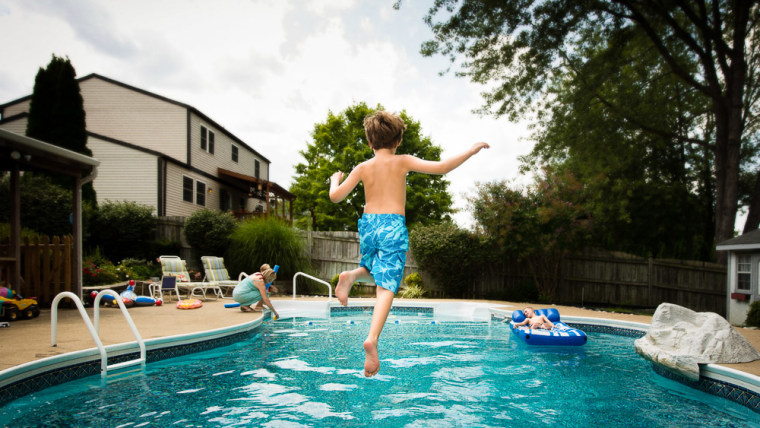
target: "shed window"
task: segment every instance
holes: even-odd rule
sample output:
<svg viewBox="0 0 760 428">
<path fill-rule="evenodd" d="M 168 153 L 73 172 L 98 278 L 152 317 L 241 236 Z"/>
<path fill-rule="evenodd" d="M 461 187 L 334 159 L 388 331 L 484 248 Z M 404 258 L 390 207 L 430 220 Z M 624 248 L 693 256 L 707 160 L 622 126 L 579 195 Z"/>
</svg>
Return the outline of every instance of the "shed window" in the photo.
<svg viewBox="0 0 760 428">
<path fill-rule="evenodd" d="M 741 255 L 738 257 L 737 268 L 737 290 L 742 290 L 749 291 L 751 288 L 751 257 L 748 255 Z"/>
</svg>

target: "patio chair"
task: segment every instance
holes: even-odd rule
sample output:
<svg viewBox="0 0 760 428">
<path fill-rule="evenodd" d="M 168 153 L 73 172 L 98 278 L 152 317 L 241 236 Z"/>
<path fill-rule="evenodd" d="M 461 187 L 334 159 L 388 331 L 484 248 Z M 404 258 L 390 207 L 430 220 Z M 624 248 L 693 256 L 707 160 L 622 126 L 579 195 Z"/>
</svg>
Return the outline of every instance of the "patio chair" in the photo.
<svg viewBox="0 0 760 428">
<path fill-rule="evenodd" d="M 204 280 L 218 287 L 231 290 L 244 278 L 248 276 L 246 273 L 241 273 L 237 281 L 231 279 L 227 270 L 224 264 L 224 259 L 219 257 L 207 256 L 203 256 L 201 259 L 205 274 Z"/>
<path fill-rule="evenodd" d="M 183 291 L 190 297 L 206 299 L 211 299 L 207 295 L 207 291 L 211 290 L 215 296 L 214 299 L 223 297 L 223 292 L 219 287 L 206 282 L 194 282 L 190 281 L 190 276 L 186 266 L 186 262 L 177 256 L 169 256 L 163 255 L 159 257 L 161 264 L 164 277 L 176 277 L 175 290 L 179 298 L 180 292 Z"/>
</svg>

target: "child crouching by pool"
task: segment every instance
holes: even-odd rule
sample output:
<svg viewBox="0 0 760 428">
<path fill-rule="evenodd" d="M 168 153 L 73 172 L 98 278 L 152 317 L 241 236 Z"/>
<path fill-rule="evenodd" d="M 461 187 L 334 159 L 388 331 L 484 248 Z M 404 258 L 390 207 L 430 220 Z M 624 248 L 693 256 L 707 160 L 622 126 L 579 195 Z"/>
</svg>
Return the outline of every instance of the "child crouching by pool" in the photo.
<svg viewBox="0 0 760 428">
<path fill-rule="evenodd" d="M 259 302 L 261 302 L 273 311 L 275 319 L 280 317 L 271 302 L 267 294 L 266 283 L 271 283 L 276 277 L 276 273 L 267 263 L 261 266 L 260 271 L 249 276 L 236 285 L 233 291 L 233 299 L 240 304 L 240 310 L 244 312 L 253 312 L 255 311 L 251 306 Z"/>
</svg>

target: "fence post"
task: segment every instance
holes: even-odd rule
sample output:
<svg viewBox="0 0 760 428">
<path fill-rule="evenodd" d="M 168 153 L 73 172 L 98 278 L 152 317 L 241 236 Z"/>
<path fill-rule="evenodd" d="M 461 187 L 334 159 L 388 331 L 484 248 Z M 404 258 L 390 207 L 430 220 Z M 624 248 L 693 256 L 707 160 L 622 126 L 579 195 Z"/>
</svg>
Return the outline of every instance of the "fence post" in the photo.
<svg viewBox="0 0 760 428">
<path fill-rule="evenodd" d="M 648 306 L 652 307 L 653 303 L 652 289 L 653 285 L 653 275 L 654 269 L 653 264 L 653 260 L 652 256 L 649 256 L 648 261 L 648 277 L 647 284 L 648 286 L 647 291 L 648 293 L 647 298 Z"/>
<path fill-rule="evenodd" d="M 83 266 L 73 266 L 74 260 L 72 257 L 72 252 L 73 244 L 72 246 L 73 237 L 69 235 L 64 237 L 62 251 L 63 249 L 64 259 L 63 263 L 64 269 L 64 276 L 63 291 L 72 291 L 72 280 L 73 268 L 77 268 L 81 270 Z"/>
</svg>

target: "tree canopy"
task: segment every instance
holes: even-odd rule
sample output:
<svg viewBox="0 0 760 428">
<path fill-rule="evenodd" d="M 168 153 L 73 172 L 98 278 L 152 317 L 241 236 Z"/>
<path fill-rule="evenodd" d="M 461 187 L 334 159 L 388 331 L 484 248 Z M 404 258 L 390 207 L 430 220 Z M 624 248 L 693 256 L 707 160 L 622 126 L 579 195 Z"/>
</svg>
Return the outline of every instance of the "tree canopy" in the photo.
<svg viewBox="0 0 760 428">
<path fill-rule="evenodd" d="M 297 196 L 294 205 L 294 212 L 304 214 L 295 223 L 303 229 L 310 225 L 315 230 L 356 230 L 358 218 L 362 215 L 364 204 L 362 183 L 345 200 L 335 205 L 329 198 L 329 177 L 337 171 L 349 172 L 359 164 L 371 158 L 373 153 L 367 142 L 363 126 L 363 119 L 383 107 L 370 108 L 364 103 L 358 103 L 337 114 L 329 112 L 325 122 L 315 124 L 312 134 L 313 141 L 307 144 L 307 149 L 300 151 L 305 161 L 296 165 L 296 175 L 289 191 Z M 407 224 L 430 224 L 448 218 L 453 209 L 451 195 L 447 192 L 448 182 L 441 176 L 413 173 L 407 176 L 407 201 L 406 212 Z M 421 125 L 405 112 L 399 113 L 407 127 L 397 153 L 413 155 L 426 160 L 440 160 L 441 148 L 432 144 L 431 138 L 421 135 Z"/>
<path fill-rule="evenodd" d="M 434 32 L 434 38 L 421 46 L 423 55 L 444 54 L 457 64 L 458 74 L 488 86 L 481 112 L 515 119 L 537 108 L 545 111 L 558 100 L 549 93 L 550 86 L 577 73 L 588 80 L 600 79 L 615 82 L 618 77 L 603 67 L 586 68 L 592 44 L 607 41 L 623 48 L 633 41 L 657 55 L 659 68 L 666 69 L 681 85 L 685 97 L 704 97 L 708 115 L 706 133 L 693 135 L 676 128 L 659 128 L 663 124 L 640 121 L 645 117 L 632 114 L 628 103 L 607 106 L 641 131 L 660 136 L 670 141 L 694 146 L 692 152 L 702 148 L 713 168 L 715 227 L 714 240 L 720 241 L 732 237 L 740 195 L 739 171 L 754 165 L 754 176 L 760 178 L 756 160 L 751 154 L 756 137 L 758 123 L 757 112 L 760 82 L 757 26 L 760 19 L 760 4 L 749 0 L 723 1 L 642 2 L 633 0 L 588 1 L 570 2 L 559 0 L 435 0 L 425 20 Z M 755 192 L 750 203 L 750 214 L 760 207 L 760 192 Z M 648 82 L 648 74 L 640 77 L 639 82 Z M 691 111 L 688 116 L 699 117 L 699 111 Z M 585 74 L 591 70 L 601 73 L 597 76 Z"/>
<path fill-rule="evenodd" d="M 84 105 L 76 75 L 76 71 L 68 58 L 62 58 L 54 55 L 46 68 L 40 68 L 35 78 L 35 83 L 30 102 L 26 134 L 30 137 L 88 156 L 92 156 L 92 152 L 87 146 L 87 137 Z M 96 203 L 95 192 L 91 182 L 83 187 L 83 200 Z M 70 178 L 61 176 L 54 176 L 54 182 L 69 187 Z"/>
</svg>

